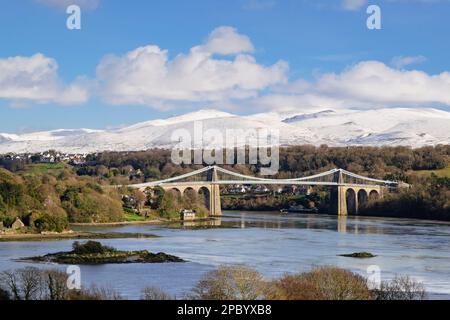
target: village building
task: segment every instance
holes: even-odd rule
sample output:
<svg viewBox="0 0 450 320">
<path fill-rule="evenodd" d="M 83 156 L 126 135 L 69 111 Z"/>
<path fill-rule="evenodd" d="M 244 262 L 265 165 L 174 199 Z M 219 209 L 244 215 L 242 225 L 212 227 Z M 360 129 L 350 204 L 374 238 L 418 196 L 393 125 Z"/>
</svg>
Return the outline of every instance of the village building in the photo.
<svg viewBox="0 0 450 320">
<path fill-rule="evenodd" d="M 189 210 L 183 209 L 185 210 L 181 210 L 180 215 L 180 219 L 184 221 L 191 221 L 196 219 L 196 214 L 195 210 Z"/>
<path fill-rule="evenodd" d="M 17 230 L 25 227 L 25 225 L 21 220 L 21 219 L 17 217 L 14 223 L 11 225 L 11 229 L 13 230 Z"/>
</svg>

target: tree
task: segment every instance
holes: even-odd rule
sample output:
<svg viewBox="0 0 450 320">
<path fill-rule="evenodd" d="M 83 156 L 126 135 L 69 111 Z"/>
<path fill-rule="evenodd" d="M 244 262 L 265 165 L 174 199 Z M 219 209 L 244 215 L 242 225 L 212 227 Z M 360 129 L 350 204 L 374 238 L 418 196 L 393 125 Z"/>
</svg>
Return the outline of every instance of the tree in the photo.
<svg viewBox="0 0 450 320">
<path fill-rule="evenodd" d="M 142 210 L 147 200 L 147 198 L 146 194 L 141 191 L 137 189 L 134 189 L 132 192 L 132 196 L 135 200 L 136 202 L 136 206 L 138 211 Z"/>
<path fill-rule="evenodd" d="M 6 208 L 6 204 L 4 203 L 2 195 L 0 193 L 0 213 L 4 212 L 4 211 Z"/>
<path fill-rule="evenodd" d="M 42 281 L 41 274 L 38 269 L 30 267 L 22 269 L 15 271 L 5 271 L 0 274 L 0 287 L 1 287 L 9 291 L 9 296 L 14 300 L 37 300 L 41 298 L 41 291 Z"/>
<path fill-rule="evenodd" d="M 391 281 L 383 281 L 380 286 L 380 288 L 374 291 L 375 299 L 380 300 L 424 300 L 427 296 L 423 284 L 415 281 L 406 276 L 402 277 L 397 276 Z"/>
<path fill-rule="evenodd" d="M 206 274 L 193 289 L 193 299 L 210 300 L 256 300 L 264 298 L 265 287 L 265 283 L 262 276 L 257 271 L 242 265 L 235 266 L 221 266 L 217 269 Z"/>
<path fill-rule="evenodd" d="M 161 216 L 170 219 L 178 219 L 179 217 L 180 210 L 183 209 L 182 206 L 182 201 L 181 196 L 178 191 L 171 190 L 169 191 L 164 193 L 164 196 L 161 202 L 159 209 Z"/>
</svg>

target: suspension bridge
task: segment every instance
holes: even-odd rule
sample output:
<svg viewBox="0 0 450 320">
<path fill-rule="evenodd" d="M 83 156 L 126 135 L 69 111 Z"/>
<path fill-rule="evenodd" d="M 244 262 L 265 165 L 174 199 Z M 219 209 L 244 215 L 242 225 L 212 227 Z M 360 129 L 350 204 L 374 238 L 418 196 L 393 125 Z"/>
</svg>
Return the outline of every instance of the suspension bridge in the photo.
<svg viewBox="0 0 450 320">
<path fill-rule="evenodd" d="M 334 169 L 315 175 L 291 179 L 272 179 L 245 175 L 238 173 L 216 166 L 209 166 L 192 172 L 160 181 L 153 181 L 140 184 L 127 185 L 126 187 L 137 189 L 145 191 L 149 188 L 160 187 L 166 191 L 174 190 L 182 195 L 188 190 L 192 190 L 198 193 L 205 195 L 206 206 L 209 211 L 211 216 L 219 216 L 222 214 L 220 196 L 220 186 L 227 185 L 290 185 L 317 186 L 325 186 L 330 187 L 331 213 L 339 215 L 357 214 L 359 210 L 369 199 L 383 197 L 386 192 L 398 188 L 398 182 L 375 179 L 358 175 L 342 169 Z"/>
</svg>

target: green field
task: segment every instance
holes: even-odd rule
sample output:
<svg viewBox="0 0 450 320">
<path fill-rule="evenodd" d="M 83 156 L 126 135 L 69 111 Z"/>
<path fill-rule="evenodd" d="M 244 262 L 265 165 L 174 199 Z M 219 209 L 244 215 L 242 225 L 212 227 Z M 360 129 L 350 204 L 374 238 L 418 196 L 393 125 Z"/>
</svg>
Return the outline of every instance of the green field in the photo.
<svg viewBox="0 0 450 320">
<path fill-rule="evenodd" d="M 149 220 L 144 217 L 137 214 L 124 213 L 125 219 L 125 221 L 131 222 L 144 221 Z"/>
<path fill-rule="evenodd" d="M 426 170 L 414 171 L 410 171 L 409 174 L 418 176 L 422 177 L 426 177 L 431 175 L 433 173 L 439 177 L 445 177 L 450 178 L 450 166 L 447 166 L 449 167 L 443 169 L 437 170 Z"/>
</svg>

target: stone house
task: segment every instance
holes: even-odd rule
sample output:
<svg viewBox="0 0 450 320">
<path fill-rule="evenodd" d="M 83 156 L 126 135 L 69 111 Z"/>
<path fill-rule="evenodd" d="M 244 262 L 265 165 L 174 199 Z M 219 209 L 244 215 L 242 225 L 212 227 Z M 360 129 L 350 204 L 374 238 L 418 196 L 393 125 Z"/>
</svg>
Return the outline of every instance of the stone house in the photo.
<svg viewBox="0 0 450 320">
<path fill-rule="evenodd" d="M 21 219 L 17 217 L 15 221 L 11 226 L 12 231 L 13 230 L 17 230 L 25 227 L 25 224 L 20 220 Z"/>
<path fill-rule="evenodd" d="M 188 210 L 184 209 L 186 210 L 181 210 L 180 215 L 180 219 L 184 221 L 191 221 L 196 219 L 196 214 L 195 210 Z"/>
</svg>

